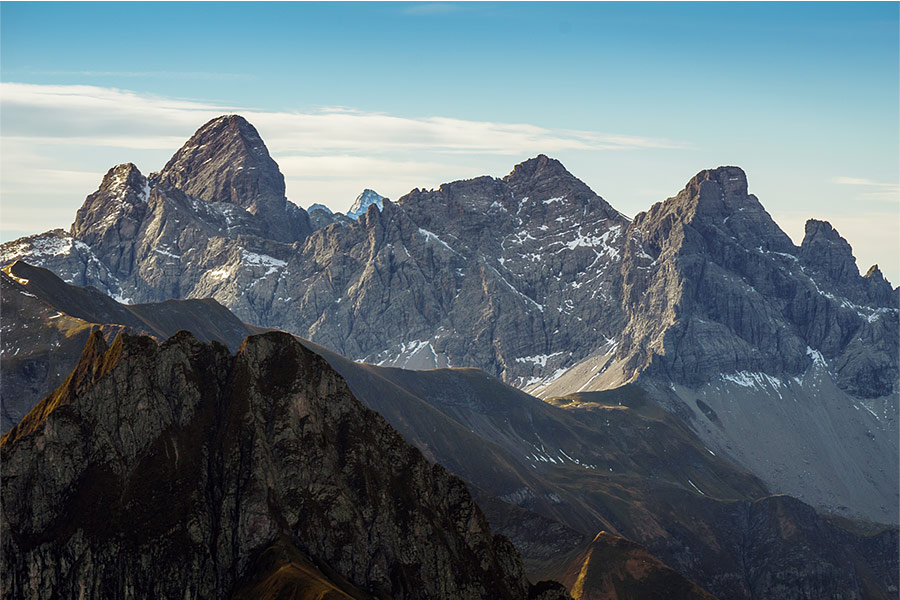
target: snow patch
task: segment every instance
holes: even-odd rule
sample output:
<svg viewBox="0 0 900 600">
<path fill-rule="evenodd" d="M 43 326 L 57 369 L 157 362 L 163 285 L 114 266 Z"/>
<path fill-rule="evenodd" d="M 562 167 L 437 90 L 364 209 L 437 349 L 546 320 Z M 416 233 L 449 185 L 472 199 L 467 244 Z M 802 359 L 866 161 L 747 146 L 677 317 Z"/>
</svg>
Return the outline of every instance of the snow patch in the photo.
<svg viewBox="0 0 900 600">
<path fill-rule="evenodd" d="M 806 354 L 812 358 L 814 365 L 822 367 L 827 367 L 827 363 L 822 354 L 817 350 L 815 350 L 808 346 L 806 350 Z"/>
<path fill-rule="evenodd" d="M 422 228 L 418 229 L 419 234 L 423 236 L 426 240 L 426 242 L 433 241 L 441 245 L 454 254 L 458 256 L 462 256 L 445 242 L 432 232 Z"/>
<path fill-rule="evenodd" d="M 786 384 L 779 378 L 765 373 L 759 372 L 740 371 L 732 374 L 720 374 L 722 380 L 733 383 L 742 387 L 761 390 L 772 389 L 782 398 L 780 388 L 785 388 Z"/>
<path fill-rule="evenodd" d="M 551 358 L 562 354 L 564 352 L 560 351 L 549 355 L 545 354 L 536 355 L 524 357 L 520 357 L 515 359 L 516 362 L 525 363 L 532 363 L 541 367 L 546 367 L 547 361 Z"/>
<path fill-rule="evenodd" d="M 230 267 L 223 267 L 218 269 L 207 271 L 206 275 L 210 278 L 219 280 L 223 280 L 228 278 L 232 275 Z"/>
<path fill-rule="evenodd" d="M 177 259 L 181 259 L 181 255 L 177 255 L 170 252 L 166 250 L 158 248 L 155 248 L 154 251 L 155 252 L 165 256 Z"/>
<path fill-rule="evenodd" d="M 286 262 L 267 255 L 251 252 L 241 249 L 241 259 L 244 265 L 253 267 L 260 266 L 269 267 L 263 277 L 270 275 L 276 272 L 287 265 Z"/>
</svg>

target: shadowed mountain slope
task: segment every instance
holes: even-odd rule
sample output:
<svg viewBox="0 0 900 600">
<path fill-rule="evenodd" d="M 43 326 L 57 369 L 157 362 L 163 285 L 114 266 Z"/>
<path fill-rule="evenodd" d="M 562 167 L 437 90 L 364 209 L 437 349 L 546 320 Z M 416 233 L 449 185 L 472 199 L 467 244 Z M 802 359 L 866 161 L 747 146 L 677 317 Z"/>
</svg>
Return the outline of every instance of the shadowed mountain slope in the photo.
<svg viewBox="0 0 900 600">
<path fill-rule="evenodd" d="M 163 597 L 224 597 L 240 585 L 274 585 L 265 555 L 278 542 L 298 573 L 290 577 L 293 586 L 314 585 L 352 596 L 354 586 L 378 598 L 528 598 L 529 588 L 517 553 L 507 539 L 492 535 L 486 521 L 461 482 L 407 444 L 379 415 L 361 405 L 327 363 L 286 334 L 272 333 L 247 338 L 233 357 L 222 344 L 203 344 L 184 332 L 160 345 L 148 338 L 121 334 L 108 349 L 98 331 L 91 336 L 78 365 L 66 382 L 2 438 L 2 530 L 4 588 L 13 595 L 127 597 L 132 589 Z M 331 576 L 304 564 L 303 556 L 328 568 Z"/>
</svg>

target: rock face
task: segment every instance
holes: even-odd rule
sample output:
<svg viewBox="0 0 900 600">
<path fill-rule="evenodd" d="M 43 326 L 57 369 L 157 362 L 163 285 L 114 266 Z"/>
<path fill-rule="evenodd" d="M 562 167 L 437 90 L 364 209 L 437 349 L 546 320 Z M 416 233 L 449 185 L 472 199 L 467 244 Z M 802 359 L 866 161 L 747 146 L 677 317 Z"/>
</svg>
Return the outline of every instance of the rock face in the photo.
<svg viewBox="0 0 900 600">
<path fill-rule="evenodd" d="M 826 222 L 810 221 L 802 246 L 796 247 L 748 191 L 746 176 L 738 167 L 702 171 L 678 194 L 630 222 L 552 159 L 542 155 L 520 164 L 504 179 L 484 177 L 411 192 L 394 203 L 367 189 L 360 195 L 350 218 L 312 207 L 313 217 L 285 200 L 283 178 L 255 129 L 238 115 L 227 115 L 205 124 L 173 157 L 162 171 L 145 179 L 132 164 L 113 168 L 80 210 L 69 234 L 55 231 L 2 245 L 3 262 L 19 259 L 52 269 L 69 283 L 93 286 L 123 300 L 146 302 L 170 298 L 213 297 L 251 324 L 288 330 L 358 360 L 414 368 L 456 365 L 480 367 L 512 384 L 542 394 L 566 374 L 555 393 L 608 388 L 647 374 L 690 386 L 703 385 L 722 373 L 751 372 L 796 376 L 811 366 L 808 349 L 822 353 L 842 390 L 870 399 L 894 393 L 898 378 L 898 298 L 876 268 L 860 278 L 848 244 Z"/>
<path fill-rule="evenodd" d="M 289 300 L 273 302 L 260 322 L 268 325 L 287 324 L 287 328 L 352 358 L 410 368 L 473 364 L 523 384 L 539 372 L 566 363 L 574 349 L 587 354 L 599 334 L 613 335 L 618 314 L 613 295 L 591 297 L 595 289 L 570 285 L 571 277 L 586 276 L 600 286 L 611 286 L 619 264 L 603 262 L 600 257 L 617 254 L 611 245 L 627 221 L 553 160 L 542 157 L 519 166 L 505 179 L 482 178 L 449 184 L 431 192 L 415 191 L 397 203 L 385 202 L 381 211 L 370 209 L 351 227 L 325 228 L 310 238 L 300 253 L 288 260 L 272 294 Z M 567 278 L 555 275 L 566 270 Z"/>
<path fill-rule="evenodd" d="M 198 298 L 211 296 L 211 290 L 227 279 L 241 279 L 246 287 L 282 263 L 313 230 L 305 211 L 285 200 L 283 177 L 253 127 L 242 118 L 231 114 L 208 122 L 176 153 L 161 172 L 144 177 L 133 164 L 120 165 L 108 171 L 98 191 L 87 198 L 68 234 L 59 230 L 5 244 L 5 258 L 27 258 L 27 263 L 51 269 L 69 283 L 92 286 L 126 302 L 157 302 L 172 298 Z"/>
<path fill-rule="evenodd" d="M 287 334 L 271 333 L 248 338 L 234 356 L 220 344 L 205 345 L 183 332 L 159 346 L 153 339 L 122 334 L 108 350 L 101 334 L 94 333 L 70 378 L 2 439 L 2 552 L 4 590 L 16 597 L 222 597 L 267 579 L 272 551 L 295 566 L 293 583 L 299 588 L 323 580 L 344 594 L 357 589 L 378 598 L 527 598 L 529 590 L 517 553 L 505 538 L 494 536 L 461 481 L 424 459 L 376 414 L 359 404 L 340 377 L 322 360 Z"/>
<path fill-rule="evenodd" d="M 316 209 L 314 225 L 303 210 L 283 200 L 283 179 L 252 126 L 233 114 L 208 122 L 172 158 L 161 173 L 144 178 L 132 164 L 114 167 L 80 210 L 69 234 L 55 231 L 2 245 L 3 262 L 21 259 L 52 270 L 69 283 L 94 286 L 125 302 L 155 302 L 170 298 L 213 297 L 251 324 L 288 330 L 357 359 L 411 368 L 457 365 L 475 365 L 519 385 L 539 382 L 594 352 L 612 342 L 622 324 L 618 279 L 627 220 L 555 161 L 543 155 L 520 164 L 503 180 L 487 177 L 452 183 L 431 191 L 416 190 L 395 204 L 368 190 L 359 197 L 359 206 L 382 206 L 360 214 L 356 222 Z M 335 229 L 326 226 L 336 221 L 348 226 Z"/>
</svg>

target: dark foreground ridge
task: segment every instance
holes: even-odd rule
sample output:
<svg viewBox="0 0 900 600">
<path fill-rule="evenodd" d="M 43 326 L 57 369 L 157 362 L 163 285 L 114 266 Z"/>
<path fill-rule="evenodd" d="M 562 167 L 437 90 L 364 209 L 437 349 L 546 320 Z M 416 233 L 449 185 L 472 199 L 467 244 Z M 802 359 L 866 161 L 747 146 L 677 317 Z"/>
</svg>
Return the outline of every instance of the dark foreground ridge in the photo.
<svg viewBox="0 0 900 600">
<path fill-rule="evenodd" d="M 425 459 L 375 413 L 361 405 L 329 365 L 286 333 L 269 333 L 247 338 L 234 356 L 219 343 L 203 344 L 184 331 L 159 345 L 149 337 L 121 334 L 109 348 L 99 332 L 92 334 L 79 363 L 66 381 L 2 438 L 2 586 L 11 597 L 162 598 L 282 597 L 314 589 L 337 598 L 467 598 L 526 599 L 538 592 L 525 579 L 519 555 L 507 539 L 494 535 L 461 481 Z M 542 585 L 543 598 L 565 598 L 561 586 Z"/>
</svg>

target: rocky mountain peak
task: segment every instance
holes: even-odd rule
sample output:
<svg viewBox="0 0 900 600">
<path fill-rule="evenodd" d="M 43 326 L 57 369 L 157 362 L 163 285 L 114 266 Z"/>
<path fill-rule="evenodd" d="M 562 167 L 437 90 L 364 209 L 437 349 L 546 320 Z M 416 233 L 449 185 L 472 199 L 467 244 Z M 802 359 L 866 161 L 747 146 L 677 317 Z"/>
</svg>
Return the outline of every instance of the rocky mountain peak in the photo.
<svg viewBox="0 0 900 600">
<path fill-rule="evenodd" d="M 382 209 L 385 198 L 373 190 L 368 188 L 358 195 L 353 204 L 347 212 L 347 216 L 355 221 L 368 210 L 369 206 L 375 204 L 380 211 Z"/>
<path fill-rule="evenodd" d="M 566 169 L 561 162 L 542 154 L 518 164 L 501 182 L 508 185 L 515 201 L 514 205 L 517 214 L 524 213 L 526 208 L 533 209 L 537 203 L 553 207 L 551 219 L 555 219 L 565 213 L 579 214 L 583 217 L 592 216 L 600 218 L 610 218 L 623 222 L 625 218 L 595 193 L 585 184 Z M 530 201 L 529 207 L 524 205 Z"/>
<path fill-rule="evenodd" d="M 105 175 L 98 191 L 118 197 L 123 201 L 132 203 L 148 201 L 150 188 L 147 179 L 133 163 L 124 163 L 113 167 Z"/>
<path fill-rule="evenodd" d="M 547 193 L 552 197 L 563 197 L 574 193 L 587 191 L 594 195 L 589 188 L 568 171 L 561 162 L 545 155 L 541 154 L 515 166 L 513 170 L 503 179 L 512 189 L 517 197 L 529 196 L 542 199 Z"/>
<path fill-rule="evenodd" d="M 544 179 L 552 177 L 559 177 L 563 176 L 574 177 L 566 169 L 560 161 L 549 157 L 543 154 L 540 154 L 534 157 L 516 165 L 511 172 L 505 179 L 511 183 L 527 179 Z"/>
<path fill-rule="evenodd" d="M 107 244 L 123 248 L 111 260 L 112 272 L 122 274 L 129 270 L 132 249 L 123 247 L 128 246 L 134 238 L 147 211 L 151 188 L 150 182 L 133 163 L 124 163 L 111 168 L 104 177 L 98 190 L 86 198 L 84 203 L 78 211 L 70 230 L 72 236 L 88 245 Z"/>
<path fill-rule="evenodd" d="M 717 168 L 704 170 L 695 175 L 687 184 L 685 189 L 689 192 L 691 196 L 699 196 L 703 185 L 709 182 L 716 184 L 726 196 L 748 196 L 748 184 L 746 174 L 740 167 L 732 166 L 722 166 Z"/>
<path fill-rule="evenodd" d="M 658 232 L 670 243 L 680 244 L 683 239 L 691 246 L 712 250 L 720 244 L 736 244 L 743 247 L 794 255 L 796 248 L 790 238 L 778 226 L 756 197 L 748 192 L 747 176 L 741 168 L 733 166 L 724 166 L 701 171 L 688 182 L 683 190 L 674 197 L 655 205 L 646 214 L 642 213 L 636 221 L 646 222 L 643 229 L 659 227 Z M 670 239 L 669 230 L 671 222 L 690 227 L 685 236 L 678 235 Z"/>
<path fill-rule="evenodd" d="M 247 120 L 238 115 L 226 115 L 212 120 L 201 127 L 175 154 L 160 172 L 159 180 L 180 189 L 190 196 L 209 202 L 224 202 L 238 205 L 253 213 L 283 211 L 285 204 L 285 189 L 283 176 L 257 131 Z"/>
<path fill-rule="evenodd" d="M 813 269 L 835 282 L 843 280 L 856 280 L 859 276 L 859 271 L 849 243 L 826 221 L 811 219 L 805 225 L 805 235 L 800 247 L 799 258 L 804 265 Z"/>
<path fill-rule="evenodd" d="M 880 280 L 884 280 L 886 281 L 882 273 L 879 268 L 878 264 L 873 264 L 868 270 L 864 276 L 864 278 L 869 279 L 876 281 Z"/>
</svg>

